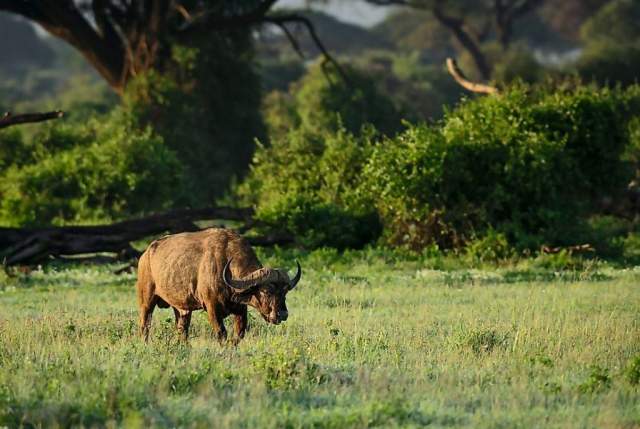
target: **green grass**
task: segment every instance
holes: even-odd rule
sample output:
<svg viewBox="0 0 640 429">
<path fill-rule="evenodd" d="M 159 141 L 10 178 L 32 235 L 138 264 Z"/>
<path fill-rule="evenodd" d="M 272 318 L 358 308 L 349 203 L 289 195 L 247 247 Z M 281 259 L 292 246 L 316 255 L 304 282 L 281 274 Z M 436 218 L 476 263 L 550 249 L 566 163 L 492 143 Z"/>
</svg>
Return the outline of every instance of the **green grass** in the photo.
<svg viewBox="0 0 640 429">
<path fill-rule="evenodd" d="M 342 255 L 324 250 L 300 257 L 305 271 L 300 285 L 288 298 L 290 318 L 284 325 L 270 326 L 253 316 L 249 333 L 238 347 L 218 345 L 212 338 L 204 313 L 195 313 L 189 345 L 179 342 L 169 310 L 155 310 L 150 344 L 143 344 L 137 335 L 134 275 L 110 275 L 111 267 L 54 267 L 9 279 L 0 279 L 0 427 L 32 426 L 213 427 L 441 427 L 640 427 L 640 286 L 640 270 L 625 270 L 587 263 L 560 272 L 546 261 L 531 261 L 487 270 L 447 267 L 455 262 L 404 258 L 373 250 Z M 265 262 L 293 266 L 293 254 L 277 253 L 262 256 Z"/>
</svg>

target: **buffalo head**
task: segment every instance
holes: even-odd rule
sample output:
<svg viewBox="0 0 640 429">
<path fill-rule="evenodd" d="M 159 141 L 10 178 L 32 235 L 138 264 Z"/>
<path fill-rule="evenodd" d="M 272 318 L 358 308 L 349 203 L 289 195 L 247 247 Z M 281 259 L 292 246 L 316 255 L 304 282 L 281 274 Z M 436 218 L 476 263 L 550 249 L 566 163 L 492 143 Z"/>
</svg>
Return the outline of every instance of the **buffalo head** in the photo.
<svg viewBox="0 0 640 429">
<path fill-rule="evenodd" d="M 266 321 L 273 324 L 278 324 L 288 319 L 288 311 L 286 305 L 286 294 L 298 284 L 302 274 L 300 265 L 297 261 L 297 271 L 292 280 L 286 271 L 278 269 L 266 268 L 261 268 L 239 279 L 233 279 L 230 270 L 231 259 L 229 259 L 223 270 L 223 281 L 233 292 L 235 301 L 251 306 L 257 309 Z"/>
</svg>

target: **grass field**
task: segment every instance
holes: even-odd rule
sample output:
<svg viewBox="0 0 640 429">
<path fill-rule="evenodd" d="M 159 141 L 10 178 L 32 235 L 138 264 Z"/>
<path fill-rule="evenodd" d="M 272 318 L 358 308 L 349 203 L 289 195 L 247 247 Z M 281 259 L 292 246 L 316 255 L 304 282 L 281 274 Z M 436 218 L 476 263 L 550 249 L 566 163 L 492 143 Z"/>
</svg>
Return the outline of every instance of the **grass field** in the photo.
<svg viewBox="0 0 640 429">
<path fill-rule="evenodd" d="M 288 296 L 289 320 L 281 326 L 269 326 L 260 318 L 252 316 L 247 337 L 238 347 L 220 345 L 212 339 L 204 312 L 195 313 L 189 345 L 179 342 L 170 310 L 155 310 L 149 345 L 137 337 L 134 275 L 114 276 L 111 267 L 50 268 L 0 282 L 0 426 L 245 427 L 492 427 L 640 427 L 640 270 L 622 270 L 591 264 L 563 272 L 528 266 L 507 266 L 489 270 L 445 269 L 447 264 L 398 259 L 373 252 L 341 256 L 331 252 L 317 252 L 301 258 L 305 274 L 298 288 Z M 294 266 L 288 255 L 264 255 L 263 262 Z"/>
</svg>

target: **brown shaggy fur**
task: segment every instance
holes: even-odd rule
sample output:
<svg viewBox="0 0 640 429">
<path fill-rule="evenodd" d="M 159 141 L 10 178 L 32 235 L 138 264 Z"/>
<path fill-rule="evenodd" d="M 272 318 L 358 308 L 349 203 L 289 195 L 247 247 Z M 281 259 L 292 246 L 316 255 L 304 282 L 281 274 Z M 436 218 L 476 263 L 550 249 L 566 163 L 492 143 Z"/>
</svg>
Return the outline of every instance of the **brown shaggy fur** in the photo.
<svg viewBox="0 0 640 429">
<path fill-rule="evenodd" d="M 259 285 L 238 293 L 224 283 L 222 275 L 225 264 L 232 257 L 230 268 L 233 279 L 245 277 L 262 267 L 250 245 L 235 232 L 224 229 L 213 228 L 197 232 L 169 235 L 151 243 L 139 260 L 137 287 L 141 335 L 147 341 L 153 311 L 156 305 L 162 308 L 173 307 L 177 328 L 183 339 L 187 339 L 192 311 L 202 309 L 207 311 L 209 321 L 219 341 L 226 339 L 226 332 L 223 321 L 229 315 L 235 315 L 235 331 L 237 339 L 243 338 L 247 327 L 247 305 L 256 308 L 266 321 L 277 324 L 286 319 L 288 315 L 284 296 L 288 291 L 288 276 L 284 275 L 283 282 Z"/>
</svg>

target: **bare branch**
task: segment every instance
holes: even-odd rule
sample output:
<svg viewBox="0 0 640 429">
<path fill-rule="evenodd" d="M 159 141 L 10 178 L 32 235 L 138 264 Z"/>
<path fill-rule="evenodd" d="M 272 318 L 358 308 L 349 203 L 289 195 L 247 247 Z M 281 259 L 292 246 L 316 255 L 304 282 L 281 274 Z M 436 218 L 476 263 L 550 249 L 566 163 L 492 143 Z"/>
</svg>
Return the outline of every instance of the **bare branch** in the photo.
<svg viewBox="0 0 640 429">
<path fill-rule="evenodd" d="M 454 59 L 448 58 L 447 57 L 446 64 L 449 72 L 458 83 L 463 87 L 471 92 L 489 94 L 496 94 L 500 91 L 495 87 L 483 84 L 471 82 L 466 78 Z"/>
<path fill-rule="evenodd" d="M 302 24 L 307 30 L 312 40 L 327 62 L 333 66 L 344 81 L 348 83 L 350 82 L 349 78 L 346 72 L 333 56 L 329 52 L 318 35 L 314 26 L 310 19 L 301 15 L 295 14 L 284 14 L 280 15 L 272 15 L 263 17 L 263 22 L 275 24 L 279 27 L 284 29 L 287 23 L 295 23 Z M 295 50 L 300 52 L 297 41 L 291 43 L 293 44 Z M 286 29 L 285 33 L 290 40 L 295 40 Z"/>
<path fill-rule="evenodd" d="M 441 7 L 441 2 L 437 2 L 432 11 L 433 15 L 441 24 L 450 29 L 458 41 L 471 55 L 483 79 L 489 79 L 491 74 L 491 69 L 481 48 L 470 33 L 465 30 L 465 21 L 459 18 L 450 16 L 445 14 Z"/>
<path fill-rule="evenodd" d="M 195 15 L 191 14 L 193 17 L 185 22 L 179 29 L 180 32 L 187 32 L 192 30 L 196 27 L 202 25 L 212 28 L 234 28 L 243 27 L 256 24 L 263 22 L 265 16 L 278 0 L 264 0 L 255 8 L 247 12 L 228 15 L 222 15 L 219 11 L 213 10 L 205 10 Z"/>
<path fill-rule="evenodd" d="M 296 52 L 299 56 L 300 58 L 304 59 L 305 55 L 300 46 L 297 39 L 296 39 L 288 28 L 284 23 L 279 23 L 281 24 L 276 24 L 283 32 L 289 41 L 291 45 Z"/>
<path fill-rule="evenodd" d="M 0 129 L 12 126 L 21 124 L 42 122 L 48 120 L 61 118 L 65 113 L 61 111 L 52 111 L 54 112 L 38 113 L 32 113 L 16 115 L 13 115 L 9 112 L 5 113 L 0 119 Z"/>
</svg>

